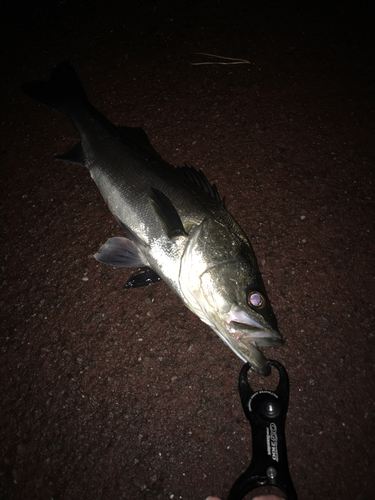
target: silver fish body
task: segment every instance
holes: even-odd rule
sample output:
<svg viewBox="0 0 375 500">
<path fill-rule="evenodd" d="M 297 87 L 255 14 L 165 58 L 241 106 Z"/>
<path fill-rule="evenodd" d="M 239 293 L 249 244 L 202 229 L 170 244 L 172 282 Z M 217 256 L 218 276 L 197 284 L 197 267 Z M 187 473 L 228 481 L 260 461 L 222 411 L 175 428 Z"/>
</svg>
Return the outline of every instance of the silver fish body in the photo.
<svg viewBox="0 0 375 500">
<path fill-rule="evenodd" d="M 21 87 L 27 95 L 59 110 L 70 118 L 80 134 L 81 142 L 70 151 L 57 158 L 86 166 L 110 210 L 130 238 L 110 238 L 95 256 L 99 261 L 119 267 L 146 267 L 129 281 L 127 288 L 145 285 L 163 279 L 181 299 L 185 305 L 207 323 L 241 359 L 250 363 L 253 369 L 265 375 L 271 371 L 258 346 L 277 346 L 282 344 L 275 317 L 265 289 L 251 244 L 241 228 L 220 202 L 215 187 L 210 186 L 202 173 L 186 167 L 182 169 L 171 166 L 156 153 L 142 128 L 117 127 L 110 122 L 89 103 L 79 79 L 70 63 L 62 62 L 54 70 L 49 81 L 38 81 L 25 84 Z"/>
</svg>

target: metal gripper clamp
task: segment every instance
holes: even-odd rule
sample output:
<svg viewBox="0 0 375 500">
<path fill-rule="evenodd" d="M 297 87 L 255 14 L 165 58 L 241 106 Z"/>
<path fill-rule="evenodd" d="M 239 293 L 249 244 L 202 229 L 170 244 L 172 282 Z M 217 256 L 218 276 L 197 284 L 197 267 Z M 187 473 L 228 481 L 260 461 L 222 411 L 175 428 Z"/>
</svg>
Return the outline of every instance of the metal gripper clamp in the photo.
<svg viewBox="0 0 375 500">
<path fill-rule="evenodd" d="M 280 378 L 278 386 L 275 391 L 265 390 L 253 391 L 248 383 L 247 374 L 250 367 L 249 363 L 245 364 L 241 370 L 239 378 L 239 391 L 244 412 L 251 425 L 253 453 L 251 464 L 244 473 L 240 475 L 233 485 L 227 500 L 241 500 L 248 493 L 256 488 L 264 486 L 273 486 L 278 488 L 286 494 L 288 500 L 297 500 L 297 495 L 290 474 L 288 466 L 285 432 L 285 423 L 289 399 L 289 379 L 286 371 L 282 364 L 273 360 L 268 360 L 269 364 L 278 370 Z"/>
</svg>

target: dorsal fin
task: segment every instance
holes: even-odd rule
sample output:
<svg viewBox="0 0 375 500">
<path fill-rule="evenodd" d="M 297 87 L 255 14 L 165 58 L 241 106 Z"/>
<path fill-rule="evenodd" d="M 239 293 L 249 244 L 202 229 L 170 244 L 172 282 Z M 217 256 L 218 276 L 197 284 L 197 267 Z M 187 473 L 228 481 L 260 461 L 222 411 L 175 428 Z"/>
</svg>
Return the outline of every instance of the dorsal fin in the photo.
<svg viewBox="0 0 375 500">
<path fill-rule="evenodd" d="M 140 127 L 134 127 L 118 126 L 117 128 L 119 135 L 125 139 L 129 139 L 130 138 L 142 144 L 147 147 L 152 147 L 148 137 L 145 131 Z"/>
<path fill-rule="evenodd" d="M 84 165 L 85 161 L 85 155 L 81 142 L 80 142 L 76 144 L 70 150 L 63 154 L 54 156 L 56 160 L 62 160 L 73 164 Z"/>
<path fill-rule="evenodd" d="M 145 131 L 140 127 L 134 127 L 118 126 L 117 131 L 120 138 L 126 143 L 128 147 L 132 148 L 133 150 L 137 152 L 141 151 L 150 153 L 160 158 L 160 155 L 156 152 L 151 143 Z"/>
<path fill-rule="evenodd" d="M 225 207 L 225 198 L 221 199 L 215 184 L 211 184 L 201 169 L 200 168 L 198 172 L 194 167 L 185 165 L 177 168 L 192 182 L 202 189 L 222 206 Z"/>
</svg>

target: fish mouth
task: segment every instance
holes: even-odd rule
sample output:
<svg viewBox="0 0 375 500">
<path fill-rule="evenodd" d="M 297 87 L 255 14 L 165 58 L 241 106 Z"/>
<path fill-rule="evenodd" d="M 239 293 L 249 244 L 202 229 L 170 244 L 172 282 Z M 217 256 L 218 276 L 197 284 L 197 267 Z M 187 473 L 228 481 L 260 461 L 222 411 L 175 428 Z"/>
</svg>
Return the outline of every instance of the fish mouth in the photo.
<svg viewBox="0 0 375 500">
<path fill-rule="evenodd" d="M 231 341 L 228 342 L 233 351 L 244 361 L 249 363 L 253 369 L 263 375 L 268 375 L 270 372 L 270 368 L 263 354 L 258 348 L 258 346 L 267 346 L 276 347 L 282 345 L 283 341 L 279 332 L 271 328 L 263 326 L 239 308 L 233 308 L 226 319 L 225 323 L 228 331 L 231 335 Z"/>
<path fill-rule="evenodd" d="M 239 309 L 232 309 L 229 314 L 226 322 L 228 330 L 232 333 L 237 340 L 246 341 L 251 341 L 254 345 L 265 346 L 279 346 L 283 343 L 281 335 L 278 331 L 262 325 L 252 318 L 246 313 Z"/>
</svg>

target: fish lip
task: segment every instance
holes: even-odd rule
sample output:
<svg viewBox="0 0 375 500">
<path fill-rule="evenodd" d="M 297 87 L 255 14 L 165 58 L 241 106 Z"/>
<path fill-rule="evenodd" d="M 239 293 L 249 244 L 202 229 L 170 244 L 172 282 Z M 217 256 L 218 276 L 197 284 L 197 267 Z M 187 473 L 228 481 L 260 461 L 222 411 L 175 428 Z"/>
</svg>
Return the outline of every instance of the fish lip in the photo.
<svg viewBox="0 0 375 500">
<path fill-rule="evenodd" d="M 270 328 L 265 327 L 257 322 L 241 309 L 237 308 L 232 308 L 226 320 L 226 326 L 229 332 L 232 334 L 235 341 L 247 342 L 251 342 L 255 347 L 260 346 L 279 346 L 283 344 L 282 337 L 278 331 Z"/>
<path fill-rule="evenodd" d="M 249 326 L 249 325 L 233 321 L 228 324 L 228 329 L 235 339 L 243 342 L 250 341 L 253 345 L 258 346 L 277 346 L 282 345 L 283 341 L 280 333 L 273 330 L 262 327 Z"/>
</svg>

